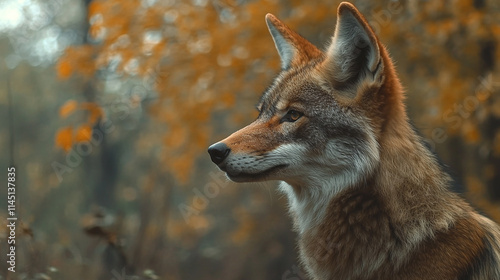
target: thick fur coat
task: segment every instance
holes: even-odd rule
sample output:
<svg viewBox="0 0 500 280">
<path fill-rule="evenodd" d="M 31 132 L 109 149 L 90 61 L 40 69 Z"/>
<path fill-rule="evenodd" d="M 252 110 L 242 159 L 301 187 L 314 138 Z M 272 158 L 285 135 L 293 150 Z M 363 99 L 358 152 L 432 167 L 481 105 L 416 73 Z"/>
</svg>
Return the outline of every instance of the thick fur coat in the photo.
<svg viewBox="0 0 500 280">
<path fill-rule="evenodd" d="M 335 33 L 329 46 L 325 51 L 321 51 L 269 13 L 266 20 L 282 62 L 282 71 L 262 97 L 258 106 L 260 114 L 256 121 L 208 148 L 212 159 L 234 182 L 245 182 L 271 180 L 282 180 L 280 188 L 289 198 L 290 210 L 298 235 L 301 260 L 312 279 L 324 280 L 329 279 L 500 279 L 500 231 L 497 224 L 480 215 L 458 196 L 450 191 L 450 178 L 442 169 L 435 158 L 409 124 L 405 109 L 403 91 L 389 55 L 366 21 L 353 5 L 345 2 L 339 6 Z"/>
</svg>

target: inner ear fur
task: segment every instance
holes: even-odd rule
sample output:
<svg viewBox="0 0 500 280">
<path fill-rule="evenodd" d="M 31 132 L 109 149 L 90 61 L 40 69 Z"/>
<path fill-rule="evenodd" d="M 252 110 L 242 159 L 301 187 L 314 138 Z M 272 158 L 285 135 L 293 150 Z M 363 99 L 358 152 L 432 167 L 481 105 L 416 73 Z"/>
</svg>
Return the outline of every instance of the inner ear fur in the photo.
<svg viewBox="0 0 500 280">
<path fill-rule="evenodd" d="M 297 33 L 292 30 L 272 14 L 266 14 L 266 23 L 271 34 L 277 50 L 280 56 L 282 69 L 286 70 L 292 67 L 303 65 L 312 60 L 322 56 L 322 52 L 315 46 Z"/>
<path fill-rule="evenodd" d="M 381 57 L 381 51 L 378 39 L 373 31 L 359 11 L 350 3 L 344 2 L 339 5 L 336 28 L 332 41 L 327 50 L 326 58 L 323 64 L 324 65 L 326 77 L 335 88 L 358 88 L 362 82 L 366 87 L 366 82 L 381 83 L 383 79 L 383 61 Z"/>
</svg>

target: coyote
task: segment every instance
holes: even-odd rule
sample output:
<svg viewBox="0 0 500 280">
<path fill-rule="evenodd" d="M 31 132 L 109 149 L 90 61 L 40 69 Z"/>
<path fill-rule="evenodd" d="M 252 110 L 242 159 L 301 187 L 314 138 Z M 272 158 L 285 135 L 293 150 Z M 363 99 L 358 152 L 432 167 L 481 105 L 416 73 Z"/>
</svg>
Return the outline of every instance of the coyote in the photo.
<svg viewBox="0 0 500 280">
<path fill-rule="evenodd" d="M 500 279 L 500 227 L 473 209 L 462 199 L 450 190 L 450 179 L 409 123 L 405 109 L 403 91 L 388 53 L 364 18 L 352 4 L 344 2 L 338 7 L 336 28 L 329 47 L 323 52 L 292 30 L 270 13 L 266 15 L 266 22 L 280 57 L 282 70 L 258 103 L 259 116 L 254 122 L 219 142 L 210 146 L 208 150 L 213 162 L 234 182 L 253 182 L 271 180 L 281 180 L 280 190 L 287 195 L 291 214 L 298 237 L 301 262 L 312 279 L 440 279 Z"/>
</svg>

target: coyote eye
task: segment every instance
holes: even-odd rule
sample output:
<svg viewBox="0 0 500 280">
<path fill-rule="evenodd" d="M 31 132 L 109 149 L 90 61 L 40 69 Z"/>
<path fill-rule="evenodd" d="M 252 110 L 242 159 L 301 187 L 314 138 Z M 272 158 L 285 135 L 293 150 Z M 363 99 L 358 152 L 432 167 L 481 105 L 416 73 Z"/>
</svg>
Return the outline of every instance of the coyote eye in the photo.
<svg viewBox="0 0 500 280">
<path fill-rule="evenodd" d="M 299 118 L 303 116 L 304 115 L 300 112 L 293 110 L 289 110 L 286 115 L 282 118 L 281 122 L 294 122 L 298 120 Z"/>
</svg>

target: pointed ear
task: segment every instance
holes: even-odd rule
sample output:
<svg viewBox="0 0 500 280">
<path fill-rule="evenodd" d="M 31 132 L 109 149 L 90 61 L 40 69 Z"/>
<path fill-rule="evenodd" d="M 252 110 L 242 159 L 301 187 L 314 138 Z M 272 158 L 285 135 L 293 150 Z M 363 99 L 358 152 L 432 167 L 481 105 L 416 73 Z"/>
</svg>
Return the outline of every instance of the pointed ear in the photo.
<svg viewBox="0 0 500 280">
<path fill-rule="evenodd" d="M 364 78 L 371 78 L 375 81 L 380 81 L 383 70 L 381 54 L 377 38 L 373 31 L 359 11 L 351 4 L 343 1 L 338 8 L 338 15 L 335 33 L 332 42 L 327 51 L 327 57 L 324 63 L 329 71 L 330 76 L 333 80 L 334 86 L 348 86 L 359 81 Z"/>
<path fill-rule="evenodd" d="M 271 34 L 281 59 L 281 65 L 283 70 L 287 69 L 293 66 L 298 66 L 306 63 L 313 59 L 320 57 L 322 53 L 317 47 L 289 28 L 272 14 L 267 14 L 265 18 L 269 30 Z"/>
</svg>

